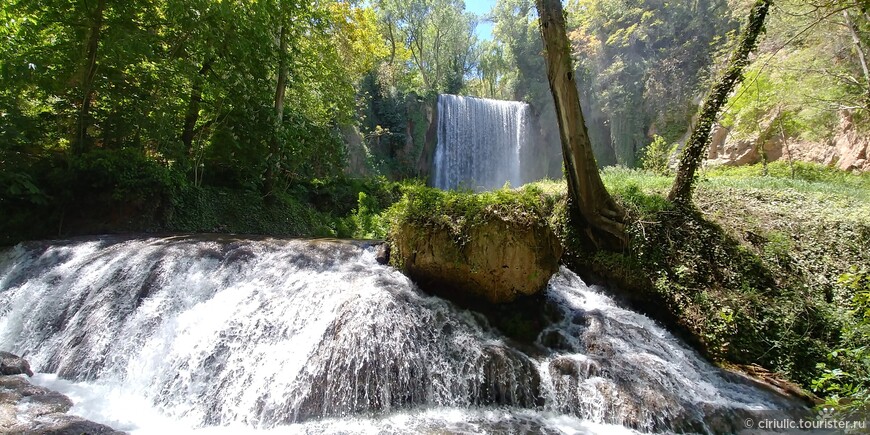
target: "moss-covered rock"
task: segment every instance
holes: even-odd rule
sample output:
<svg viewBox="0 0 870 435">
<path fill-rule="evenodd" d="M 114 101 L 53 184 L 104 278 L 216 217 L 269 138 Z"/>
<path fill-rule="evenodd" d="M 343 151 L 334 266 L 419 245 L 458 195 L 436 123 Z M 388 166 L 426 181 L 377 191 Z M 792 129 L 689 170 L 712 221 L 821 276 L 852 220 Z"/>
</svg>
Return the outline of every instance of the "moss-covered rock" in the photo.
<svg viewBox="0 0 870 435">
<path fill-rule="evenodd" d="M 523 227 L 495 218 L 469 230 L 467 242 L 459 244 L 445 228 L 404 224 L 394 234 L 394 243 L 404 271 L 423 288 L 433 293 L 461 298 L 484 299 L 494 303 L 511 302 L 519 295 L 532 295 L 544 289 L 552 274 L 558 270 L 562 249 L 558 239 L 546 226 Z"/>
<path fill-rule="evenodd" d="M 505 189 L 477 195 L 453 192 L 444 192 L 420 186 L 412 186 L 407 189 L 404 199 L 394 206 L 390 237 L 393 246 L 392 263 L 402 269 L 424 290 L 461 302 L 487 301 L 494 303 L 510 302 L 523 295 L 533 295 L 544 289 L 551 275 L 558 270 L 562 253 L 561 243 L 547 222 L 554 205 L 551 196 L 536 188 L 516 190 Z"/>
</svg>

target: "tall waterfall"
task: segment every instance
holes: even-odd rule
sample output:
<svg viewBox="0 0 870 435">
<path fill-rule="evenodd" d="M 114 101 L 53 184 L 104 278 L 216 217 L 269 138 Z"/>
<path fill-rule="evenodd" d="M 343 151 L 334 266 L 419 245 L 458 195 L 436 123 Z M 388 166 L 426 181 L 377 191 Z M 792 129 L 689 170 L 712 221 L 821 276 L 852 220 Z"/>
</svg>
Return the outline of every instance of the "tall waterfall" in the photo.
<svg viewBox="0 0 870 435">
<path fill-rule="evenodd" d="M 658 430 L 701 432 L 734 432 L 742 428 L 743 419 L 763 411 L 787 407 L 781 399 L 711 365 L 647 317 L 622 308 L 598 288 L 589 288 L 572 272 L 564 268 L 549 281 L 545 302 L 553 307 L 552 321 L 535 344 L 515 346 L 480 315 L 423 293 L 399 271 L 376 263 L 374 249 L 361 243 L 289 240 L 245 240 L 211 237 L 170 237 L 166 238 L 93 238 L 62 242 L 24 244 L 0 253 L 0 348 L 27 356 L 36 372 L 35 382 L 64 392 L 76 401 L 73 413 L 134 433 L 175 433 L 202 430 L 235 433 L 250 431 L 376 433 L 458 432 L 467 433 L 611 433 Z"/>
<path fill-rule="evenodd" d="M 442 189 L 469 188 L 476 190 L 489 190 L 501 187 L 507 182 L 516 187 L 530 180 L 522 180 L 520 152 L 527 145 L 530 119 L 530 107 L 524 103 L 441 94 L 438 101 L 438 124 L 434 171 L 434 186 Z"/>
</svg>

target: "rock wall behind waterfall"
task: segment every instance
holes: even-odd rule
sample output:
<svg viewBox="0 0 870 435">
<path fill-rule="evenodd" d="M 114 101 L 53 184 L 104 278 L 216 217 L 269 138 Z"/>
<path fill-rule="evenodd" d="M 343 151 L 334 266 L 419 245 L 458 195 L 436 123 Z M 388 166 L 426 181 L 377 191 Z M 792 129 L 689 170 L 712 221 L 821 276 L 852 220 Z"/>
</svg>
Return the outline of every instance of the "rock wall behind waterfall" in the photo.
<svg viewBox="0 0 870 435">
<path fill-rule="evenodd" d="M 436 101 L 412 94 L 388 96 L 381 95 L 370 101 L 366 110 L 359 116 L 359 126 L 343 126 L 341 132 L 347 149 L 348 159 L 345 173 L 354 176 L 365 176 L 382 175 L 393 180 L 412 178 L 426 179 L 430 176 L 432 167 L 432 158 L 437 139 L 436 134 L 437 118 Z"/>
</svg>

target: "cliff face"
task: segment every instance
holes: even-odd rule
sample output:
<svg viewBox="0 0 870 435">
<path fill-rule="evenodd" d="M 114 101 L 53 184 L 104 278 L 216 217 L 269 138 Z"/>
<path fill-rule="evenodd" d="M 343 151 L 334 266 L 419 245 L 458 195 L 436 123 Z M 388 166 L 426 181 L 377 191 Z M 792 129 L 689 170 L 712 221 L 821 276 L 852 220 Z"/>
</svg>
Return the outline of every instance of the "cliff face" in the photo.
<svg viewBox="0 0 870 435">
<path fill-rule="evenodd" d="M 394 180 L 413 178 L 427 179 L 430 175 L 435 147 L 437 143 L 437 102 L 410 95 L 393 114 L 396 119 L 384 119 L 379 121 L 384 124 L 358 126 L 346 125 L 340 127 L 341 136 L 346 146 L 348 162 L 344 172 L 348 175 L 358 177 L 382 175 Z"/>
<path fill-rule="evenodd" d="M 717 127 L 714 131 L 707 157 L 707 164 L 718 164 L 734 166 L 762 162 L 762 151 L 765 153 L 768 161 L 774 161 L 782 159 L 812 162 L 835 167 L 845 170 L 870 171 L 870 136 L 859 132 L 850 113 L 844 113 L 832 139 L 822 142 L 813 142 L 790 138 L 784 138 L 772 131 L 774 121 L 770 120 L 761 123 L 761 133 L 744 140 L 736 140 L 731 137 L 729 129 L 724 127 Z"/>
</svg>

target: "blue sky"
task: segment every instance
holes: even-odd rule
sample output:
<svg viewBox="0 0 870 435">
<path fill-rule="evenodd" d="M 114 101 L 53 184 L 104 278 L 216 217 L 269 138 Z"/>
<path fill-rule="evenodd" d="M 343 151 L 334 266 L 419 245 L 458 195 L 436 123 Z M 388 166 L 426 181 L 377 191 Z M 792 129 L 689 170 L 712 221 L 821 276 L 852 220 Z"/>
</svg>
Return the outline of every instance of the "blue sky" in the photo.
<svg viewBox="0 0 870 435">
<path fill-rule="evenodd" d="M 484 15 L 490 12 L 497 0 L 465 0 L 465 6 L 467 11 L 473 12 L 479 15 Z M 478 24 L 476 31 L 477 35 L 482 39 L 492 39 L 492 22 L 483 22 Z"/>
</svg>

